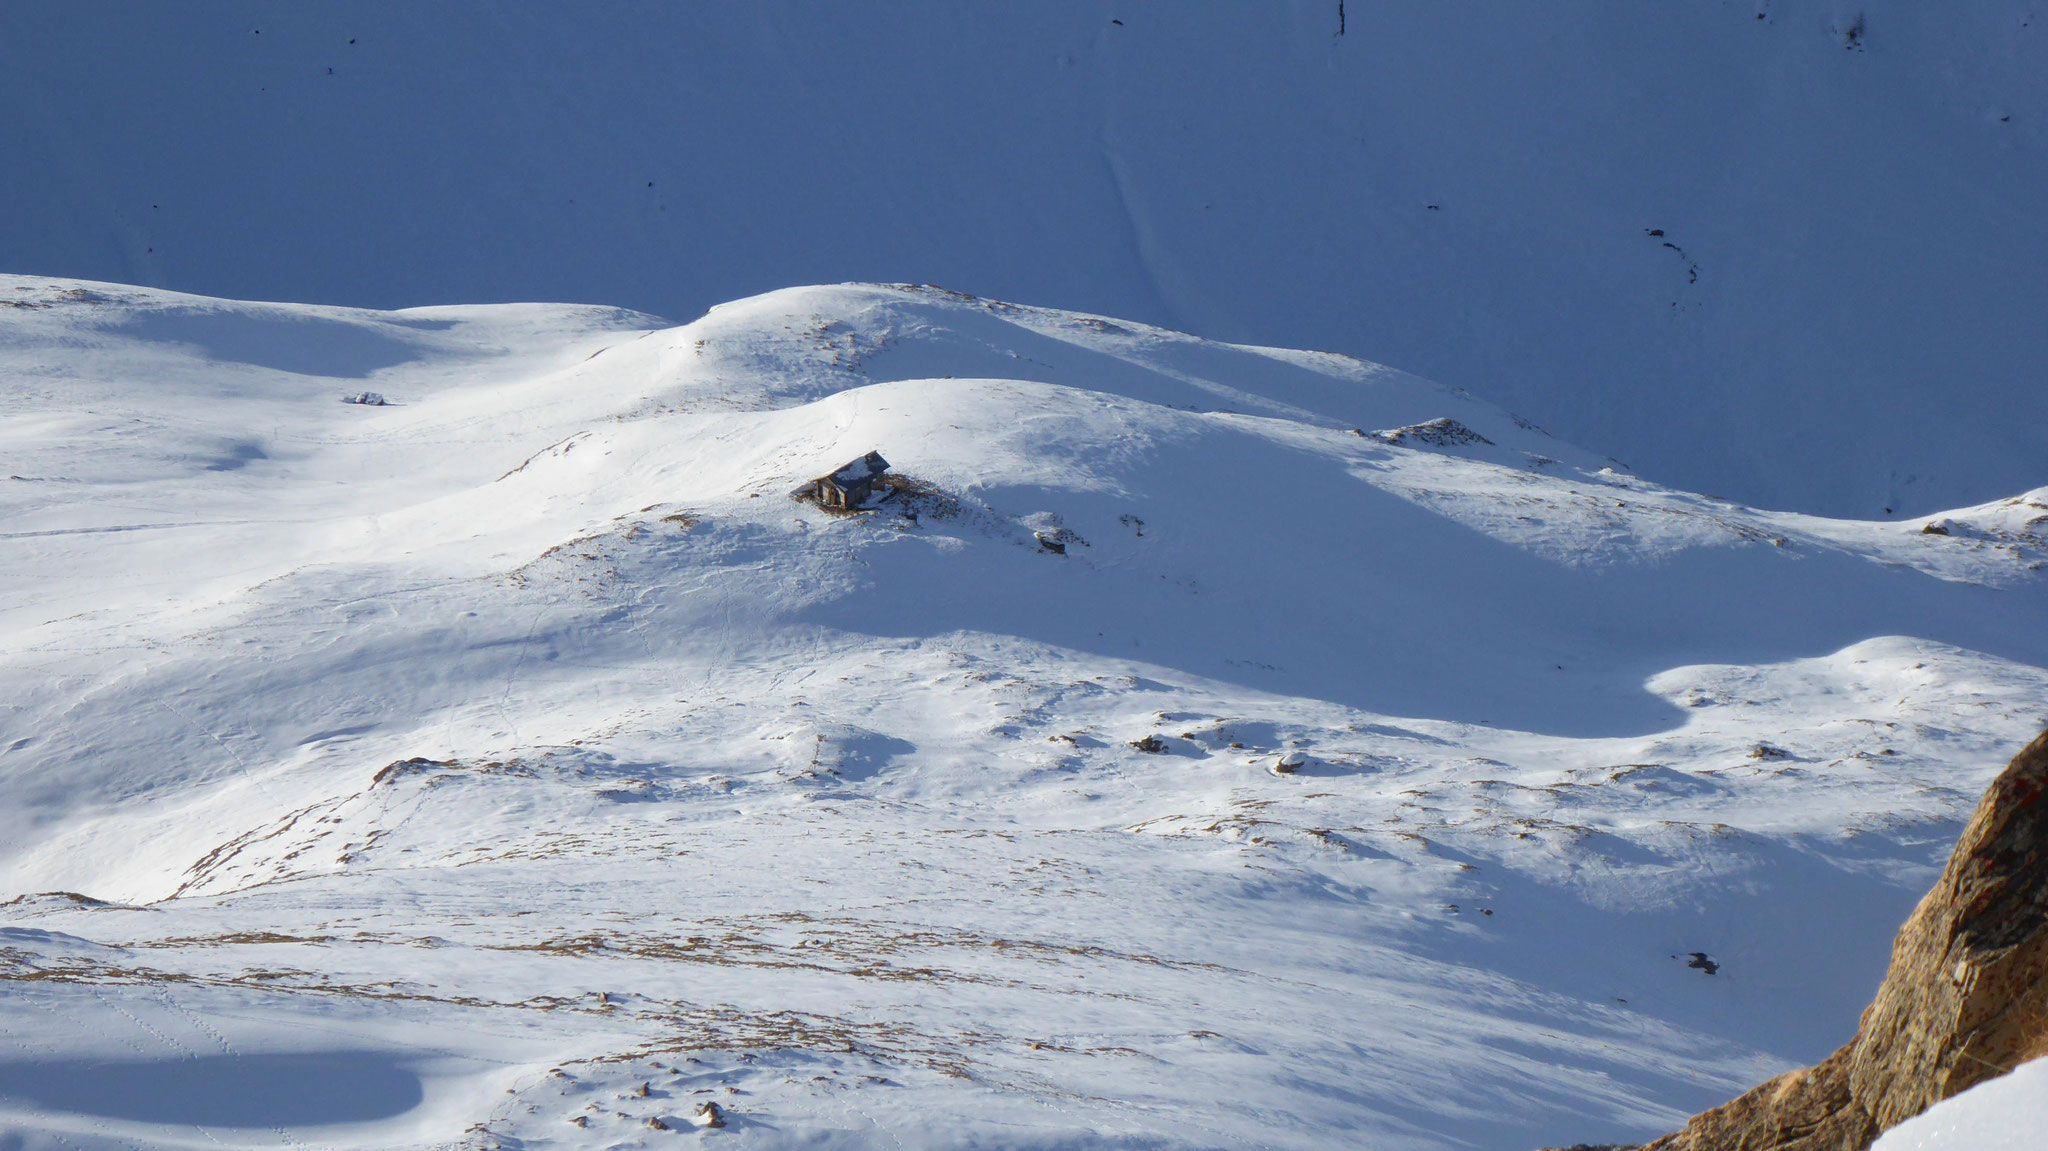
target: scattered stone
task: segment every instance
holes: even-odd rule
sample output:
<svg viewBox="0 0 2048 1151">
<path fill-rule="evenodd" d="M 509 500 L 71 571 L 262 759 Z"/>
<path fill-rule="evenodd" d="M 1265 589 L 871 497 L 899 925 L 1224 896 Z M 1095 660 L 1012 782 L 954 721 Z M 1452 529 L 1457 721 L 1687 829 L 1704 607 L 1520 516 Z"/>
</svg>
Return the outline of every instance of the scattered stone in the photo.
<svg viewBox="0 0 2048 1151">
<path fill-rule="evenodd" d="M 1752 746 L 1748 754 L 1749 758 L 1757 760 L 1773 760 L 1789 758 L 1790 753 L 1784 749 L 1768 743 L 1760 742 Z"/>
<path fill-rule="evenodd" d="M 1130 741 L 1129 746 L 1137 750 L 1150 754 L 1158 754 L 1167 751 L 1167 744 L 1156 736 L 1148 734 L 1141 739 Z"/>
<path fill-rule="evenodd" d="M 1077 533 L 1062 524 L 1058 515 L 1050 512 L 1038 512 L 1026 517 L 1022 520 L 1022 526 L 1031 531 L 1035 540 L 1044 551 L 1064 556 L 1072 546 L 1088 547 L 1089 543 Z"/>
<path fill-rule="evenodd" d="M 1937 519 L 1924 524 L 1920 530 L 1925 535 L 1948 536 L 1952 534 L 1952 526 L 1951 521 L 1944 519 Z"/>
<path fill-rule="evenodd" d="M 380 393 L 365 391 L 343 396 L 343 403 L 366 406 L 388 406 L 388 400 Z"/>
<path fill-rule="evenodd" d="M 705 1101 L 692 1113 L 691 1120 L 698 1127 L 717 1128 L 725 1126 L 724 1112 L 721 1106 L 713 1101 Z"/>
<path fill-rule="evenodd" d="M 1307 764 L 1308 758 L 1305 754 L 1299 751 L 1288 751 L 1278 756 L 1270 768 L 1275 775 L 1290 775 L 1296 773 Z"/>
<path fill-rule="evenodd" d="M 658 1116 L 653 1116 L 646 1119 L 646 1126 L 652 1129 L 662 1131 L 666 1131 L 671 1129 L 664 1119 Z"/>
<path fill-rule="evenodd" d="M 454 761 L 434 760 L 423 757 L 412 757 L 407 759 L 393 762 L 380 769 L 372 778 L 372 787 L 393 781 L 406 774 L 427 772 L 454 766 Z"/>
<path fill-rule="evenodd" d="M 1833 29 L 1843 48 L 1848 51 L 1863 52 L 1867 27 L 1864 15 L 1859 12 L 1851 16 L 1837 19 L 1833 25 Z"/>
</svg>

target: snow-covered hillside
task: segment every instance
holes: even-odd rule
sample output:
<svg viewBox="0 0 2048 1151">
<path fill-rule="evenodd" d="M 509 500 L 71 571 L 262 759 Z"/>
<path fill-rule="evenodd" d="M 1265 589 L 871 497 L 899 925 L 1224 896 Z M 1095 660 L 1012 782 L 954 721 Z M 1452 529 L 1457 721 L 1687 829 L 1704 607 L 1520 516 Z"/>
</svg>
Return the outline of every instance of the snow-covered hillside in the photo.
<svg viewBox="0 0 2048 1151">
<path fill-rule="evenodd" d="M 664 1146 L 699 1136 L 688 1114 L 714 1100 L 744 1146 L 1501 1148 L 1645 1135 L 1843 1041 L 1883 970 L 1887 944 L 1992 772 L 2048 718 L 2048 488 L 1901 523 L 1762 511 L 1646 482 L 1462 392 L 1341 356 L 1214 343 L 1129 321 L 996 303 L 934 289 L 863 285 L 785 290 L 723 306 L 682 328 L 608 308 L 527 305 L 376 311 L 231 302 L 97 283 L 0 276 L 0 1142 L 23 1147 Z M 900 484 L 865 514 L 840 516 L 790 498 L 799 483 L 874 449 Z"/>
<path fill-rule="evenodd" d="M 1164 323 L 1213 337 L 1359 353 L 1471 389 L 1666 483 L 1764 505 L 1865 518 L 1914 516 L 2039 485 L 2048 444 L 2048 212 L 2048 24 L 2037 0 L 1671 0 L 1639 5 L 1600 0 L 1335 0 L 1193 5 L 1167 0 L 1047 0 L 996 6 L 929 0 L 587 6 L 509 2 L 271 4 L 266 0 L 0 5 L 0 270 L 126 281 L 218 294 L 394 307 L 456 300 L 601 299 L 680 318 L 746 294 L 797 283 L 902 279 Z"/>
</svg>

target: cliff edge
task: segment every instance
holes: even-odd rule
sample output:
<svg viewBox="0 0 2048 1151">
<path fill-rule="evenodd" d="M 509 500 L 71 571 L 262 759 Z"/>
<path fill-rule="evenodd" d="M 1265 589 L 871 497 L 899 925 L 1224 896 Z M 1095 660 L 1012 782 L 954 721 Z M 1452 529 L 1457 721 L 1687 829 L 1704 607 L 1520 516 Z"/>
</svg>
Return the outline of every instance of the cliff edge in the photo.
<svg viewBox="0 0 2048 1151">
<path fill-rule="evenodd" d="M 2048 1052 L 2048 801 L 2048 732 L 2023 749 L 1988 789 L 1965 828 L 1945 871 L 1899 931 L 1887 973 L 1853 1040 L 1817 1065 L 1777 1077 L 1722 1106 L 1695 1116 L 1679 1131 L 1643 1145 L 1639 1151 L 1866 1151 L 1882 1132 L 1971 1087 Z"/>
</svg>

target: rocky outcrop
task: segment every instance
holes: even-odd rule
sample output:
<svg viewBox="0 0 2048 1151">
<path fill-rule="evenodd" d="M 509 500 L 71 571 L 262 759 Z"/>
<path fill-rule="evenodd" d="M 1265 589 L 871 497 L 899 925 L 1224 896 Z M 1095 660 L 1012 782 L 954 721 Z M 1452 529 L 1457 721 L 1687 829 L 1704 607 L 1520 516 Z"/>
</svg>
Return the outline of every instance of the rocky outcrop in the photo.
<svg viewBox="0 0 2048 1151">
<path fill-rule="evenodd" d="M 1879 1130 L 1888 1129 L 1934 1104 L 2048 1051 L 2048 733 L 2024 749 L 1981 800 L 1943 876 L 1906 924 L 1894 946 L 1892 966 L 1852 1045 L 1849 1077 L 1857 1099 L 1867 1106 Z"/>
<path fill-rule="evenodd" d="M 1854 1039 L 1819 1065 L 1777 1077 L 1724 1106 L 1695 1116 L 1681 1131 L 1646 1144 L 1642 1151 L 1865 1151 L 1882 1132 L 1939 1102 L 2048 1052 L 2048 733 L 2024 748 L 1989 789 L 1964 830 L 1943 875 L 1906 922 L 1894 942 L 1890 968 Z"/>
<path fill-rule="evenodd" d="M 1492 446 L 1494 442 L 1458 421 L 1445 417 L 1440 417 L 1417 424 L 1374 432 L 1373 436 L 1389 444 L 1403 444 L 1415 442 L 1441 447 L 1450 447 L 1474 444 Z"/>
</svg>

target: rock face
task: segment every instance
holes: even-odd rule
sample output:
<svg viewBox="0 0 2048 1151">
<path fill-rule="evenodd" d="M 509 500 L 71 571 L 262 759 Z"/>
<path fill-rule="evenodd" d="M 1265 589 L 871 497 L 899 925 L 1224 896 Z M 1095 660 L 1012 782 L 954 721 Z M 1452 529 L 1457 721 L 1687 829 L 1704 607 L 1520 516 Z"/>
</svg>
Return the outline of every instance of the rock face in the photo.
<svg viewBox="0 0 2048 1151">
<path fill-rule="evenodd" d="M 1683 1130 L 1646 1144 L 1640 1151 L 1865 1151 L 1882 1132 L 1937 1103 L 2048 1051 L 2048 732 L 2023 749 L 1991 787 L 1973 814 L 1941 878 L 1920 903 L 1895 940 L 1890 968 L 1853 1041 L 1814 1067 L 1788 1073 L 1688 1122 Z"/>
</svg>

